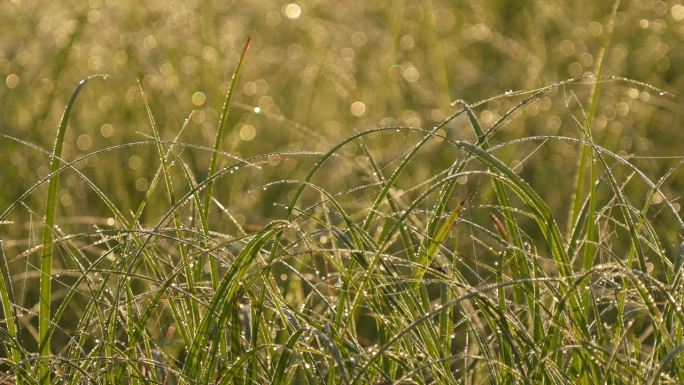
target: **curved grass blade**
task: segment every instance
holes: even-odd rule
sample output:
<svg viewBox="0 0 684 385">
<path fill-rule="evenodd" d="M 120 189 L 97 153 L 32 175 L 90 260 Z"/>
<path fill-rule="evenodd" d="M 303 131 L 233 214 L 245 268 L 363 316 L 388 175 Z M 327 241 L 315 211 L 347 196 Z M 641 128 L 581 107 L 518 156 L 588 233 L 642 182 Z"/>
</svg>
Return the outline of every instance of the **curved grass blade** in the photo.
<svg viewBox="0 0 684 385">
<path fill-rule="evenodd" d="M 43 249 L 41 260 L 41 267 L 39 307 L 39 334 L 40 338 L 39 347 L 40 362 L 38 368 L 38 374 L 41 384 L 50 384 L 50 370 L 49 366 L 50 344 L 49 332 L 50 328 L 50 315 L 52 295 L 51 290 L 52 276 L 52 262 L 54 249 L 53 244 L 53 229 L 55 221 L 57 201 L 57 190 L 59 178 L 57 174 L 50 179 L 48 187 L 48 195 L 46 207 L 45 222 L 42 239 Z M 73 107 L 79 94 L 90 79 L 98 77 L 106 79 L 106 75 L 92 75 L 80 81 L 68 100 L 59 125 L 52 154 L 50 172 L 54 173 L 59 169 L 60 161 L 67 124 Z"/>
</svg>

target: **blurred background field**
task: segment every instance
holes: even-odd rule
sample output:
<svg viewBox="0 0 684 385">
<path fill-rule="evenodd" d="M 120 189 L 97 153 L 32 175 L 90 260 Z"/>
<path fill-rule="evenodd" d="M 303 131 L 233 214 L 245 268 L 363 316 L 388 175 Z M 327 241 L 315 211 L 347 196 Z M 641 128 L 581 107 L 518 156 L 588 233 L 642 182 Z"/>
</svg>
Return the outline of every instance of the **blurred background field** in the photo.
<svg viewBox="0 0 684 385">
<path fill-rule="evenodd" d="M 163 140 L 172 141 L 188 120 L 180 136 L 172 179 L 180 196 L 190 190 L 187 171 L 195 181 L 205 180 L 222 103 L 246 39 L 253 39 L 237 84 L 218 167 L 226 167 L 241 158 L 273 153 L 216 180 L 211 228 L 222 236 L 235 237 L 263 228 L 269 221 L 283 217 L 295 189 L 289 180 L 302 180 L 323 153 L 352 134 L 376 127 L 404 127 L 364 137 L 363 142 L 381 170 L 388 176 L 424 133 L 406 127 L 430 129 L 461 109 L 454 101 L 466 100 L 486 130 L 530 94 L 523 92 L 584 75 L 584 80 L 555 88 L 512 114 L 490 142 L 494 145 L 539 134 L 580 138 L 602 49 L 606 47 L 596 113 L 591 128 L 595 142 L 626 159 L 655 181 L 671 171 L 659 194 L 649 197 L 647 184 L 631 181 L 631 171 L 611 161 L 614 173 L 637 208 L 652 203 L 646 213 L 666 249 L 661 253 L 673 258 L 682 238 L 677 218 L 665 209 L 666 198 L 678 212 L 684 177 L 680 164 L 684 157 L 684 6 L 680 0 L 622 0 L 611 28 L 612 1 L 581 0 L 385 1 L 131 1 L 95 0 L 88 2 L 12 0 L 0 4 L 0 213 L 14 203 L 0 229 L 21 306 L 35 316 L 39 235 L 47 192 L 46 184 L 17 203 L 20 195 L 49 173 L 49 157 L 58 123 L 67 100 L 79 80 L 91 74 L 109 74 L 106 80 L 92 80 L 77 102 L 66 133 L 63 158 L 70 161 L 112 146 L 122 145 L 74 163 L 126 216 L 135 211 L 147 192 L 160 161 L 137 80 L 141 83 Z M 542 195 L 565 234 L 580 150 L 575 143 L 539 140 L 509 144 L 494 153 Z M 380 187 L 359 188 L 378 181 L 363 147 L 346 145 L 312 181 L 333 194 L 361 221 Z M 63 235 L 120 227 L 105 204 L 75 171 L 67 170 L 61 175 L 57 221 Z M 429 141 L 391 191 L 402 208 L 424 191 L 430 180 L 465 154 L 437 138 Z M 492 229 L 489 214 L 497 209 L 489 176 L 460 177 L 453 200 L 470 196 L 466 219 Z M 143 212 L 140 227 L 153 226 L 169 208 L 164 188 L 157 188 Z M 625 229 L 607 223 L 605 239 L 613 249 L 597 258 L 606 263 L 630 248 Z M 477 140 L 464 113 L 438 132 L 450 139 Z M 411 220 L 416 227 L 424 226 L 435 197 L 431 196 Z M 604 175 L 598 192 L 601 202 L 611 209 L 613 196 Z M 476 255 L 477 228 L 456 236 Z M 94 260 L 105 246 L 88 242 L 74 245 Z M 198 225 L 191 203 L 179 209 L 188 228 Z M 531 219 L 519 215 L 528 240 L 539 241 L 543 235 L 530 227 Z M 307 190 L 299 204 L 306 208 L 322 199 L 315 190 Z M 22 333 L 35 335 L 36 317 L 26 316 Z M 491 282 L 494 274 L 484 267 L 469 278 Z M 666 270 L 663 258 L 648 265 L 655 276 Z M 74 301 L 75 313 L 64 316 L 64 326 L 77 321 L 80 302 Z M 74 269 L 68 257 L 61 257 L 55 271 Z M 376 341 L 376 329 L 361 330 L 369 344 Z M 319 274 L 317 266 L 303 264 L 302 271 Z M 55 334 L 55 341 L 69 341 L 67 331 Z M 476 263 L 491 265 L 494 253 Z M 151 333 L 162 339 L 166 328 Z M 65 277 L 58 290 L 73 282 Z M 466 170 L 485 170 L 481 164 Z M 511 206 L 524 206 L 515 198 Z"/>
<path fill-rule="evenodd" d="M 145 140 L 141 133 L 149 134 L 149 124 L 135 79 L 141 78 L 164 139 L 172 139 L 191 110 L 197 110 L 180 140 L 211 147 L 222 100 L 242 46 L 249 35 L 253 40 L 235 97 L 235 113 L 231 115 L 224 149 L 246 155 L 286 149 L 321 150 L 358 130 L 395 124 L 429 128 L 457 110 L 449 104 L 459 98 L 471 103 L 512 90 L 528 90 L 595 70 L 598 53 L 608 39 L 606 31 L 612 2 L 608 1 L 344 1 L 305 1 L 294 3 L 267 1 L 149 1 L 138 3 L 111 1 L 73 2 L 16 0 L 0 4 L 0 74 L 5 82 L 0 89 L 0 124 L 3 133 L 49 149 L 66 99 L 79 79 L 94 73 L 110 73 L 110 79 L 90 86 L 78 104 L 65 140 L 65 158 L 71 159 L 109 145 Z M 606 56 L 604 74 L 632 78 L 677 94 L 684 86 L 684 7 L 677 1 L 623 1 L 617 15 L 614 35 Z M 678 114 L 683 108 L 681 97 L 660 97 L 656 92 L 616 81 L 603 87 L 595 126 L 597 143 L 626 154 L 680 156 L 684 130 Z M 101 155 L 77 165 L 120 204 L 129 209 L 140 199 L 136 192 L 145 191 L 156 163 L 148 145 Z M 578 112 L 577 104 L 568 101 L 573 91 L 586 106 L 589 86 L 575 86 L 555 91 L 512 119 L 501 134 L 503 139 L 543 134 L 576 135 L 577 128 L 568 111 Z M 0 207 L 4 207 L 40 177 L 47 175 L 47 155 L 4 139 L 0 160 L 4 166 Z M 534 176 L 533 182 L 551 189 L 563 186 L 544 182 L 551 176 L 571 182 L 573 167 L 566 167 L 567 155 L 560 151 L 544 155 L 545 162 L 528 162 L 524 172 Z M 89 197 L 75 176 L 67 176 L 60 198 L 65 216 L 83 213 L 81 208 L 99 205 L 96 198 Z M 521 97 L 510 97 L 483 104 L 476 111 L 484 126 L 490 125 Z M 390 158 L 405 150 L 407 137 L 386 135 L 377 151 Z M 671 166 L 670 160 L 638 161 L 655 175 Z M 450 135 L 468 138 L 467 122 L 462 117 L 449 126 Z M 209 157 L 193 152 L 189 161 L 199 170 L 206 170 Z M 424 164 L 426 174 L 439 165 L 439 154 Z M 270 214 L 270 207 L 250 210 L 255 219 Z M 351 174 L 350 167 L 337 170 L 340 182 Z M 120 166 L 107 173 L 95 171 L 104 164 Z M 672 189 L 681 186 L 683 175 L 676 175 Z M 297 174 L 296 166 L 277 171 Z"/>
</svg>

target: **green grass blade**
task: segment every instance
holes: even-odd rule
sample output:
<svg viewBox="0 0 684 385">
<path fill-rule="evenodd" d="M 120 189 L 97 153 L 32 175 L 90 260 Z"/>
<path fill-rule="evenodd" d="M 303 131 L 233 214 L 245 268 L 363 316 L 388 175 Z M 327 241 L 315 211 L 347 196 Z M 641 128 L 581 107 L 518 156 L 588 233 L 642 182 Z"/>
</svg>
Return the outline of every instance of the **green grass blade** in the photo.
<svg viewBox="0 0 684 385">
<path fill-rule="evenodd" d="M 222 144 L 225 128 L 226 127 L 237 80 L 248 50 L 251 44 L 251 39 L 249 36 L 241 53 L 239 61 L 231 78 L 230 85 L 226 93 L 218 124 L 211 158 L 207 176 L 210 177 L 214 174 L 216 170 L 219 152 Z M 211 203 L 213 188 L 213 179 L 207 183 L 206 188 L 205 199 L 201 214 L 201 219 L 204 231 L 208 236 L 209 226 L 208 221 Z M 218 286 L 218 267 L 213 259 L 210 260 L 211 266 L 211 274 L 213 285 Z"/>
<path fill-rule="evenodd" d="M 50 325 L 52 294 L 52 262 L 54 249 L 53 242 L 53 229 L 55 222 L 57 203 L 57 190 L 59 177 L 55 175 L 49 181 L 46 208 L 45 221 L 42 240 L 43 249 L 41 259 L 40 297 L 39 322 L 39 347 L 40 361 L 38 375 L 41 385 L 50 384 L 50 369 L 49 365 L 50 345 L 49 333 Z M 59 169 L 64 139 L 68 121 L 73 107 L 79 94 L 90 79 L 97 77 L 106 77 L 102 75 L 94 75 L 80 81 L 68 100 L 59 125 L 52 154 L 50 170 L 53 174 Z"/>
<path fill-rule="evenodd" d="M 287 373 L 288 369 L 288 365 L 290 361 L 295 344 L 297 343 L 305 330 L 301 329 L 291 335 L 288 340 L 284 346 L 279 358 L 274 374 L 270 383 L 274 385 L 281 385 Z"/>
<path fill-rule="evenodd" d="M 16 320 L 16 311 L 14 308 L 15 300 L 13 287 L 6 257 L 4 251 L 3 242 L 0 238 L 0 302 L 2 306 L 2 317 L 10 341 L 3 340 L 2 345 L 11 359 L 9 365 L 18 365 L 22 359 L 22 355 L 19 347 L 19 335 L 18 326 Z"/>
</svg>

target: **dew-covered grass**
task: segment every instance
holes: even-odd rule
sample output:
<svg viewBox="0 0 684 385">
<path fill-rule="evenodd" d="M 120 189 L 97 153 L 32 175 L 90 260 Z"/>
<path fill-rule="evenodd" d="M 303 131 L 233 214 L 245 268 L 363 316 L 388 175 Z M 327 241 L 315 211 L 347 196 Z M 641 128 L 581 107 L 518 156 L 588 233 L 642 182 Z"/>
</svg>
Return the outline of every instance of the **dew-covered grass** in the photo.
<svg viewBox="0 0 684 385">
<path fill-rule="evenodd" d="M 59 1 L 47 4 L 23 0 L 0 4 L 3 36 L 13 37 L 0 45 L 0 100 L 0 181 L 0 384 L 677 384 L 684 383 L 684 294 L 681 201 L 684 125 L 678 115 L 682 108 L 684 6 L 675 1 L 569 2 L 554 1 L 414 2 L 230 2 L 144 3 L 97 1 L 70 7 Z"/>
</svg>

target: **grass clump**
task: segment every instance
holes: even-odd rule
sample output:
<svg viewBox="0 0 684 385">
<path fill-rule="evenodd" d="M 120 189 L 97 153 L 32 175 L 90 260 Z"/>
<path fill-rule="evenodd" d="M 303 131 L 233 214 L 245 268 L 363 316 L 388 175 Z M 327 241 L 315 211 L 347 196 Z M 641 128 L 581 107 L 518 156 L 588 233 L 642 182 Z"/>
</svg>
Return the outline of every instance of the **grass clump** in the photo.
<svg viewBox="0 0 684 385">
<path fill-rule="evenodd" d="M 5 381 L 78 382 L 239 383 L 461 383 L 594 383 L 600 379 L 615 383 L 676 383 L 682 379 L 679 337 L 682 328 L 680 255 L 666 248 L 654 222 L 666 216 L 679 225 L 682 219 L 662 191 L 667 175 L 655 182 L 624 158 L 588 140 L 558 135 L 535 136 L 497 143 L 494 138 L 512 116 L 560 87 L 585 87 L 598 81 L 618 82 L 611 78 L 581 77 L 501 98 L 521 98 L 501 120 L 483 128 L 470 104 L 459 102 L 460 109 L 432 129 L 385 127 L 359 132 L 322 153 L 277 152 L 228 161 L 200 182 L 183 160 L 183 152 L 200 151 L 224 157 L 229 154 L 178 141 L 162 141 L 148 104 L 152 137 L 139 145 L 158 149 L 158 169 L 138 209 L 127 216 L 76 167 L 98 151 L 70 162 L 60 159 L 59 150 L 69 112 L 84 82 L 77 87 L 61 122 L 51 172 L 3 212 L 2 219 L 25 206 L 24 202 L 43 183 L 49 187 L 42 254 L 41 276 L 61 289 L 40 297 L 37 360 L 26 341 L 33 311 L 17 304 L 5 253 L 2 286 Z M 591 187 L 578 212 L 567 206 L 573 227 L 564 230 L 542 195 L 511 166 L 496 156 L 508 148 L 534 143 L 534 153 L 555 143 L 571 145 L 590 158 Z M 216 181 L 240 172 L 259 173 L 274 158 L 292 158 L 302 156 L 317 159 L 302 180 L 277 180 L 239 194 L 266 196 L 268 189 L 290 185 L 292 193 L 280 216 L 258 228 L 246 229 L 221 202 L 220 189 L 203 201 L 200 196 Z M 84 180 L 112 211 L 105 225 L 68 235 L 55 225 L 55 188 L 59 174 L 71 172 Z M 399 184 L 424 157 L 435 151 L 452 152 L 452 164 L 403 190 Z M 396 135 L 415 139 L 403 154 L 383 164 L 368 144 L 372 138 Z M 335 170 L 355 158 L 360 186 L 337 192 L 325 188 Z M 147 225 L 140 221 L 162 178 L 165 182 L 168 207 Z M 441 130 L 463 114 L 477 138 L 473 143 Z M 55 247 L 62 257 L 58 274 L 48 261 Z M 78 313 L 78 321 L 70 326 L 62 318 L 69 311 Z M 655 195 L 664 209 L 651 219 Z M 208 221 L 211 207 L 220 220 Z M 578 116 L 579 132 L 588 123 Z M 123 151 L 127 147 L 115 146 L 104 151 Z"/>
<path fill-rule="evenodd" d="M 312 84 L 303 81 L 295 118 L 310 119 L 306 124 L 287 119 L 263 93 L 258 106 L 235 99 L 267 88 L 248 76 L 250 38 L 233 62 L 232 78 L 216 87 L 223 95 L 222 104 L 206 96 L 218 90 L 195 91 L 184 120 L 171 120 L 181 108 L 145 75 L 123 92 L 145 119 L 133 141 L 124 133 L 98 148 L 76 130 L 97 120 L 102 106 L 120 97 L 117 83 L 108 91 L 98 87 L 121 79 L 104 79 L 84 88 L 90 77 L 78 83 L 65 107 L 51 151 L 26 135 L 2 134 L 0 145 L 24 160 L 46 165 L 34 180 L 10 168 L 2 176 L 18 183 L 0 197 L 0 384 L 96 383 L 119 384 L 673 384 L 684 383 L 684 327 L 680 204 L 677 198 L 682 156 L 654 157 L 646 135 L 630 139 L 621 120 L 643 124 L 648 107 L 666 110 L 676 97 L 650 84 L 607 74 L 607 54 L 619 36 L 612 30 L 628 16 L 616 2 L 602 28 L 602 49 L 590 71 L 482 99 L 458 100 L 449 106 L 449 69 L 438 36 L 450 19 L 431 3 L 419 8 L 430 14 L 429 55 L 436 64 L 439 113 L 430 112 L 433 125 L 407 112 L 405 121 L 383 118 L 380 125 L 355 123 L 370 128 L 329 136 L 311 124 L 319 115 Z M 416 87 L 408 98 L 421 105 L 419 71 L 405 62 L 398 73 Z M 375 101 L 392 111 L 389 94 L 364 102 L 356 100 L 350 113 L 360 120 Z M 308 9 L 292 2 L 277 15 L 294 20 Z M 413 41 L 401 35 L 401 24 L 388 26 L 404 49 Z M 65 47 L 76 44 L 84 25 L 78 24 Z M 172 84 L 173 66 L 161 70 Z M 101 125 L 102 137 L 111 138 L 110 127 Z M 356 33 L 353 44 L 360 49 L 363 37 Z M 486 30 L 475 26 L 471 33 L 487 36 Z M 98 18 L 90 12 L 78 22 Z M 16 76 L 5 83 L 18 87 Z M 303 48 L 290 46 L 289 56 Z"/>
</svg>

